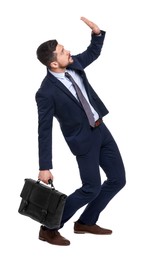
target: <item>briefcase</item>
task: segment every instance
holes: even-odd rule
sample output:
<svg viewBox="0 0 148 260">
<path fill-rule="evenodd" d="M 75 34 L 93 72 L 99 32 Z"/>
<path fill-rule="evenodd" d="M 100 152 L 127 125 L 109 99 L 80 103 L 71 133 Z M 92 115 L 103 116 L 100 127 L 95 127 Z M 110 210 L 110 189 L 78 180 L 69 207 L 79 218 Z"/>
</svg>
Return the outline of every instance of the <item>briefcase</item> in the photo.
<svg viewBox="0 0 148 260">
<path fill-rule="evenodd" d="M 41 183 L 39 179 L 36 181 L 32 179 L 27 179 L 26 177 L 25 182 L 23 188 L 21 192 L 20 197 L 22 198 L 18 211 L 21 215 L 27 216 L 36 221 L 39 222 L 44 225 L 50 229 L 57 229 L 61 226 L 60 225 L 67 196 L 67 195 L 55 189 L 55 188 L 52 181 L 50 181 L 51 186 Z"/>
</svg>

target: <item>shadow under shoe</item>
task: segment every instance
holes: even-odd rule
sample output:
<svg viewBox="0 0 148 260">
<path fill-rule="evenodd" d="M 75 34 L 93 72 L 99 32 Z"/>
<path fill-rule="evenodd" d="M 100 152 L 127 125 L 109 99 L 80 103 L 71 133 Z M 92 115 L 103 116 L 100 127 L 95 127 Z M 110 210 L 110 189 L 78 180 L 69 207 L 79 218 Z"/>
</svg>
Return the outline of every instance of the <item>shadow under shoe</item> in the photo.
<svg viewBox="0 0 148 260">
<path fill-rule="evenodd" d="M 89 233 L 99 235 L 108 235 L 112 234 L 112 230 L 106 229 L 99 226 L 95 224 L 96 225 L 89 225 L 81 224 L 77 222 L 75 222 L 74 227 L 74 233 L 80 234 Z"/>
<path fill-rule="evenodd" d="M 70 241 L 65 238 L 62 236 L 60 234 L 57 230 L 51 230 L 43 226 L 40 227 L 39 235 L 39 239 L 43 241 L 45 241 L 53 245 L 57 245 L 64 246 L 70 245 Z"/>
</svg>

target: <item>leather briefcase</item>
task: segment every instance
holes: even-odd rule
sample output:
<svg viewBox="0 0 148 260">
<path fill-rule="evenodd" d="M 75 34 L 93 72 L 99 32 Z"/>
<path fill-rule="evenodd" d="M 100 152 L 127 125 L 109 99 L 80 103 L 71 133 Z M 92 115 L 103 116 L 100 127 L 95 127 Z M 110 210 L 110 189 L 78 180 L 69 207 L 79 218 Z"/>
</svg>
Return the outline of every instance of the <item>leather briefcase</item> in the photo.
<svg viewBox="0 0 148 260">
<path fill-rule="evenodd" d="M 32 179 L 25 179 L 25 182 L 22 190 L 20 196 L 22 198 L 18 211 L 21 215 L 27 216 L 51 229 L 58 229 L 60 226 L 62 216 L 67 196 L 67 195 L 62 193 L 55 189 L 55 188 L 51 180 L 50 181 L 51 187 L 47 185 L 40 183 L 40 180 L 36 181 Z"/>
</svg>

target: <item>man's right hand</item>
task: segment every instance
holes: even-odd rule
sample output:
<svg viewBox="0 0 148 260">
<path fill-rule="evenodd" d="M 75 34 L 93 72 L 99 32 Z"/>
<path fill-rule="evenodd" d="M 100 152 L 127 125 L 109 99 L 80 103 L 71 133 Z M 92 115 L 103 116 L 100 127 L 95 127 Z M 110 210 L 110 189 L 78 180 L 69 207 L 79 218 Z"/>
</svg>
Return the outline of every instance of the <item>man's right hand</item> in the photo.
<svg viewBox="0 0 148 260">
<path fill-rule="evenodd" d="M 42 170 L 39 172 L 38 179 L 40 180 L 46 184 L 48 184 L 48 182 L 50 179 L 53 180 L 53 176 L 51 172 L 48 170 Z"/>
</svg>

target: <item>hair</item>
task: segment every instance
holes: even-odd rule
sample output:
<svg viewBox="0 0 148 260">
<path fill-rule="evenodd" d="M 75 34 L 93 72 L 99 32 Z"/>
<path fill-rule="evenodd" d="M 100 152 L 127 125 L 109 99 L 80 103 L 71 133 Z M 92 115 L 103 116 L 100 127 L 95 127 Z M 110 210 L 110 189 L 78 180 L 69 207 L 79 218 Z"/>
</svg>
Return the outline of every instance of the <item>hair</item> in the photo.
<svg viewBox="0 0 148 260">
<path fill-rule="evenodd" d="M 50 40 L 48 41 L 47 41 L 43 43 L 38 47 L 36 52 L 38 60 L 43 64 L 48 67 L 49 65 L 50 67 L 50 63 L 56 60 L 56 53 L 54 53 L 55 50 L 58 43 L 57 40 Z"/>
</svg>

